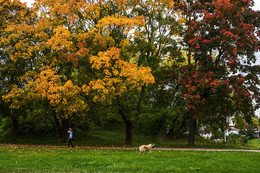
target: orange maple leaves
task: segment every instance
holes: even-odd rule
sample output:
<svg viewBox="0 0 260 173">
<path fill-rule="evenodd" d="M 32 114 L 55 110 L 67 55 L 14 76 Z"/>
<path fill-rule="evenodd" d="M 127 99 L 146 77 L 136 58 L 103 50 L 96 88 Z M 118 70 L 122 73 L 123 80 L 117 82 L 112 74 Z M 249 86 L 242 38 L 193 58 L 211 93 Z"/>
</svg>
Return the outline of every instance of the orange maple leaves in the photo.
<svg viewBox="0 0 260 173">
<path fill-rule="evenodd" d="M 133 90 L 140 91 L 142 85 L 154 83 L 154 78 L 149 67 L 139 67 L 124 60 L 122 53 L 129 45 L 130 41 L 127 37 L 132 29 L 144 27 L 144 19 L 141 15 L 134 18 L 130 18 L 116 14 L 101 17 L 101 8 L 105 9 L 111 7 L 103 1 L 90 1 L 76 0 L 69 1 L 61 0 L 55 1 L 37 0 L 33 7 L 35 18 L 31 23 L 25 22 L 21 24 L 11 23 L 4 31 L 9 34 L 5 37 L 1 38 L 0 43 L 6 45 L 5 49 L 9 54 L 11 60 L 15 61 L 19 58 L 28 59 L 39 62 L 33 71 L 33 75 L 25 74 L 22 82 L 24 87 L 20 88 L 16 86 L 4 97 L 6 100 L 13 101 L 11 108 L 19 109 L 19 103 L 14 99 L 26 98 L 25 100 L 35 100 L 48 101 L 49 105 L 58 113 L 61 113 L 67 117 L 73 114 L 78 114 L 88 110 L 88 105 L 84 96 L 89 95 L 90 91 L 94 91 L 94 101 L 110 101 L 117 96 Z M 84 82 L 79 86 L 74 84 L 75 82 L 67 76 L 70 72 L 57 72 L 57 68 L 73 63 L 75 69 L 80 65 L 78 62 L 79 58 L 88 59 L 92 66 L 92 70 L 96 73 L 96 80 L 89 81 L 84 84 Z M 116 43 L 115 39 L 111 34 L 114 29 L 118 29 L 124 36 Z M 117 1 L 117 3 L 122 3 L 120 8 L 127 5 L 126 1 Z M 88 29 L 82 29 L 83 26 Z"/>
<path fill-rule="evenodd" d="M 93 90 L 97 91 L 93 101 L 107 101 L 111 102 L 112 99 L 119 95 L 121 95 L 132 90 L 136 89 L 140 91 L 142 85 L 154 83 L 154 78 L 149 67 L 140 67 L 138 68 L 136 64 L 131 64 L 128 62 L 124 61 L 120 54 L 120 48 L 111 47 L 108 51 L 99 53 L 98 56 L 94 56 L 90 57 L 90 61 L 92 64 L 92 68 L 99 70 L 102 70 L 101 74 L 102 78 L 100 79 L 94 80 L 90 82 L 88 87 L 85 86 L 83 87 L 88 89 L 85 91 Z"/>
<path fill-rule="evenodd" d="M 71 41 L 72 35 L 67 29 L 62 26 L 58 26 L 58 27 L 54 29 L 54 35 L 49 40 L 49 44 L 50 44 L 52 49 L 54 49 L 58 51 L 65 49 L 68 51 L 72 51 L 74 50 L 73 46 L 73 42 Z"/>
<path fill-rule="evenodd" d="M 75 113 L 80 114 L 83 112 L 88 110 L 88 106 L 81 95 L 83 90 L 78 86 L 73 84 L 72 80 L 67 80 L 64 84 L 62 81 L 62 76 L 57 74 L 55 70 L 45 66 L 39 74 L 33 75 L 34 80 L 29 72 L 27 77 L 23 77 L 22 81 L 23 80 L 28 82 L 23 88 L 19 88 L 15 85 L 9 93 L 2 98 L 11 103 L 10 109 L 18 109 L 26 102 L 30 101 L 43 100 L 41 101 L 47 100 L 52 108 L 57 113 L 61 113 L 67 118 Z"/>
<path fill-rule="evenodd" d="M 129 31 L 135 27 L 141 26 L 139 27 L 144 27 L 144 18 L 142 16 L 138 16 L 135 18 L 129 18 L 124 16 L 114 15 L 112 16 L 107 16 L 100 20 L 96 26 L 102 30 L 105 31 L 114 26 L 115 27 L 120 27 L 123 31 L 124 33 L 128 33 Z"/>
</svg>

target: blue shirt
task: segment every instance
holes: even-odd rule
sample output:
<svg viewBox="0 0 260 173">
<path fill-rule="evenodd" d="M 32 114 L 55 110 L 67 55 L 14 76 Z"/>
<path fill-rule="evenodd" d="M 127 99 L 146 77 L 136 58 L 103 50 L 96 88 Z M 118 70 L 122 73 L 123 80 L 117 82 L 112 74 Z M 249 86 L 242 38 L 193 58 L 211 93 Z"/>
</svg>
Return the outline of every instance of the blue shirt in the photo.
<svg viewBox="0 0 260 173">
<path fill-rule="evenodd" d="M 68 132 L 70 140 L 71 139 L 73 138 L 73 132 L 69 130 Z"/>
</svg>

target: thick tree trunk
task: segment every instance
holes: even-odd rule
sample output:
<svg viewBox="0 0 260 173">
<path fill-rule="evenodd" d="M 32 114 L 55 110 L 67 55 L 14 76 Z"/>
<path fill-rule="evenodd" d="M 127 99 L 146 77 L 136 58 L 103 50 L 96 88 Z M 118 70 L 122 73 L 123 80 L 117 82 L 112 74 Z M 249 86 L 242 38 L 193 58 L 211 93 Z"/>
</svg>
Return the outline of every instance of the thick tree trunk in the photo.
<svg viewBox="0 0 260 173">
<path fill-rule="evenodd" d="M 132 137 L 133 131 L 132 133 L 133 129 L 133 123 L 129 120 L 128 119 L 126 115 L 126 113 L 120 103 L 119 98 L 120 97 L 117 97 L 117 101 L 119 109 L 119 111 L 118 109 L 119 113 L 121 116 L 124 122 L 125 126 L 125 131 L 126 129 L 125 134 L 126 134 L 125 139 L 125 144 L 128 145 L 132 145 Z"/>
<path fill-rule="evenodd" d="M 132 133 L 133 129 L 133 123 L 129 121 L 125 121 L 126 134 L 125 143 L 127 145 L 132 145 L 132 141 L 133 131 Z"/>
<path fill-rule="evenodd" d="M 62 128 L 61 126 L 62 134 L 62 141 L 65 143 L 67 141 L 68 137 L 68 131 L 69 125 L 68 127 L 69 123 L 69 119 L 62 118 Z"/>
<path fill-rule="evenodd" d="M 16 117 L 12 116 L 13 130 L 12 137 L 12 141 L 15 142 L 17 138 L 17 135 L 19 126 L 18 119 Z"/>
<path fill-rule="evenodd" d="M 63 117 L 59 116 L 59 119 L 55 113 L 54 115 L 55 123 L 60 137 L 64 143 L 66 142 L 68 137 L 68 133 L 67 133 L 69 126 L 68 128 L 69 124 L 69 119 L 61 118 Z"/>
<path fill-rule="evenodd" d="M 193 146 L 195 143 L 195 138 L 196 124 L 196 118 L 194 118 L 192 113 L 190 113 L 189 124 L 189 137 L 188 144 L 189 146 Z"/>
<path fill-rule="evenodd" d="M 119 112 L 124 121 L 125 127 L 125 136 L 126 134 L 125 139 L 125 144 L 128 145 L 132 145 L 132 139 L 133 131 L 132 133 L 133 129 L 133 123 L 129 120 L 127 118 L 125 114 L 121 109 Z"/>
<path fill-rule="evenodd" d="M 125 132 L 126 135 L 125 140 L 125 144 L 128 145 L 132 145 L 133 137 L 133 125 L 134 125 L 133 121 L 129 120 L 129 118 L 125 115 L 127 114 L 127 110 L 124 109 L 120 103 L 119 98 L 119 96 L 117 96 L 117 101 L 119 109 L 119 113 L 124 121 L 126 131 Z M 141 105 L 144 95 L 145 90 L 145 86 L 146 85 L 142 86 L 141 94 L 136 106 L 136 110 L 135 117 L 133 118 L 138 118 L 140 113 Z"/>
<path fill-rule="evenodd" d="M 62 132 L 60 123 L 58 118 L 57 117 L 56 113 L 53 114 L 53 115 L 55 122 L 56 128 L 60 137 L 61 139 L 62 137 Z"/>
</svg>

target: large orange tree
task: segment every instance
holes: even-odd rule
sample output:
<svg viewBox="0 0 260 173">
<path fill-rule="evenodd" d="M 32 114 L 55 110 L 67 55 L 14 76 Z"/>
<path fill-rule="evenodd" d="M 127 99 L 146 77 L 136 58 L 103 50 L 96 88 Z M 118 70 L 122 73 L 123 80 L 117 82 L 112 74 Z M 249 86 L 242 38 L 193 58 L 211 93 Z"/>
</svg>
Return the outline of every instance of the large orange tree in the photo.
<svg viewBox="0 0 260 173">
<path fill-rule="evenodd" d="M 34 101 L 47 103 L 55 119 L 56 126 L 64 142 L 66 138 L 66 130 L 70 124 L 70 119 L 76 115 L 85 115 L 88 110 L 88 105 L 86 101 L 92 98 L 96 102 L 100 102 L 112 103 L 112 100 L 118 100 L 121 95 L 129 93 L 134 90 L 138 93 L 143 85 L 153 83 L 154 79 L 150 72 L 150 67 L 144 67 L 128 62 L 129 59 L 126 50 L 129 44 L 128 36 L 131 30 L 143 27 L 144 22 L 142 17 L 135 17 L 129 18 L 118 12 L 128 2 L 108 1 L 67 1 L 65 0 L 53 1 L 37 0 L 31 9 L 35 12 L 31 23 L 22 24 L 10 23 L 6 29 L 9 35 L 2 40 L 6 45 L 11 42 L 16 38 L 12 48 L 7 47 L 3 50 L 8 53 L 11 61 L 24 60 L 32 60 L 31 69 L 19 79 L 18 83 L 23 85 L 15 85 L 3 98 L 11 103 L 11 108 L 19 108 L 14 106 L 18 97 L 22 97 L 28 101 Z M 129 122 L 132 123 L 128 117 L 124 113 L 121 114 L 128 129 Z M 128 133 L 127 129 L 127 139 L 130 139 Z M 132 139 L 127 141 L 126 143 L 131 143 Z"/>
</svg>

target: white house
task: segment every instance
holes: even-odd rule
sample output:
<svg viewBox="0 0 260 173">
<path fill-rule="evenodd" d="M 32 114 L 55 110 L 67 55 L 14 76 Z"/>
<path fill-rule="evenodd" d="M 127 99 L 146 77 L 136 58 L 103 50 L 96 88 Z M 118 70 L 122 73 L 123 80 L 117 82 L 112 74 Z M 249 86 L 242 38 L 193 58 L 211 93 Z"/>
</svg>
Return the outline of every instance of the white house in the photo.
<svg viewBox="0 0 260 173">
<path fill-rule="evenodd" d="M 225 132 L 227 137 L 228 136 L 231 134 L 239 134 L 239 129 L 235 128 L 235 125 L 233 121 L 231 120 L 235 117 L 231 116 L 233 117 L 227 118 L 228 128 Z"/>
<path fill-rule="evenodd" d="M 227 118 L 228 127 L 226 131 L 225 129 L 225 135 L 224 139 L 227 135 L 228 136 L 231 134 L 239 134 L 239 129 L 235 128 L 235 125 L 233 121 L 231 120 L 235 117 L 229 117 L 231 118 Z M 205 127 L 201 127 L 199 131 L 200 132 L 200 136 L 204 137 L 205 138 L 210 138 L 212 137 L 212 133 L 211 131 L 207 131 L 206 132 Z"/>
<path fill-rule="evenodd" d="M 203 138 L 207 138 L 207 139 L 212 137 L 212 132 L 209 132 L 205 130 L 200 130 L 200 136 L 205 137 Z"/>
</svg>

